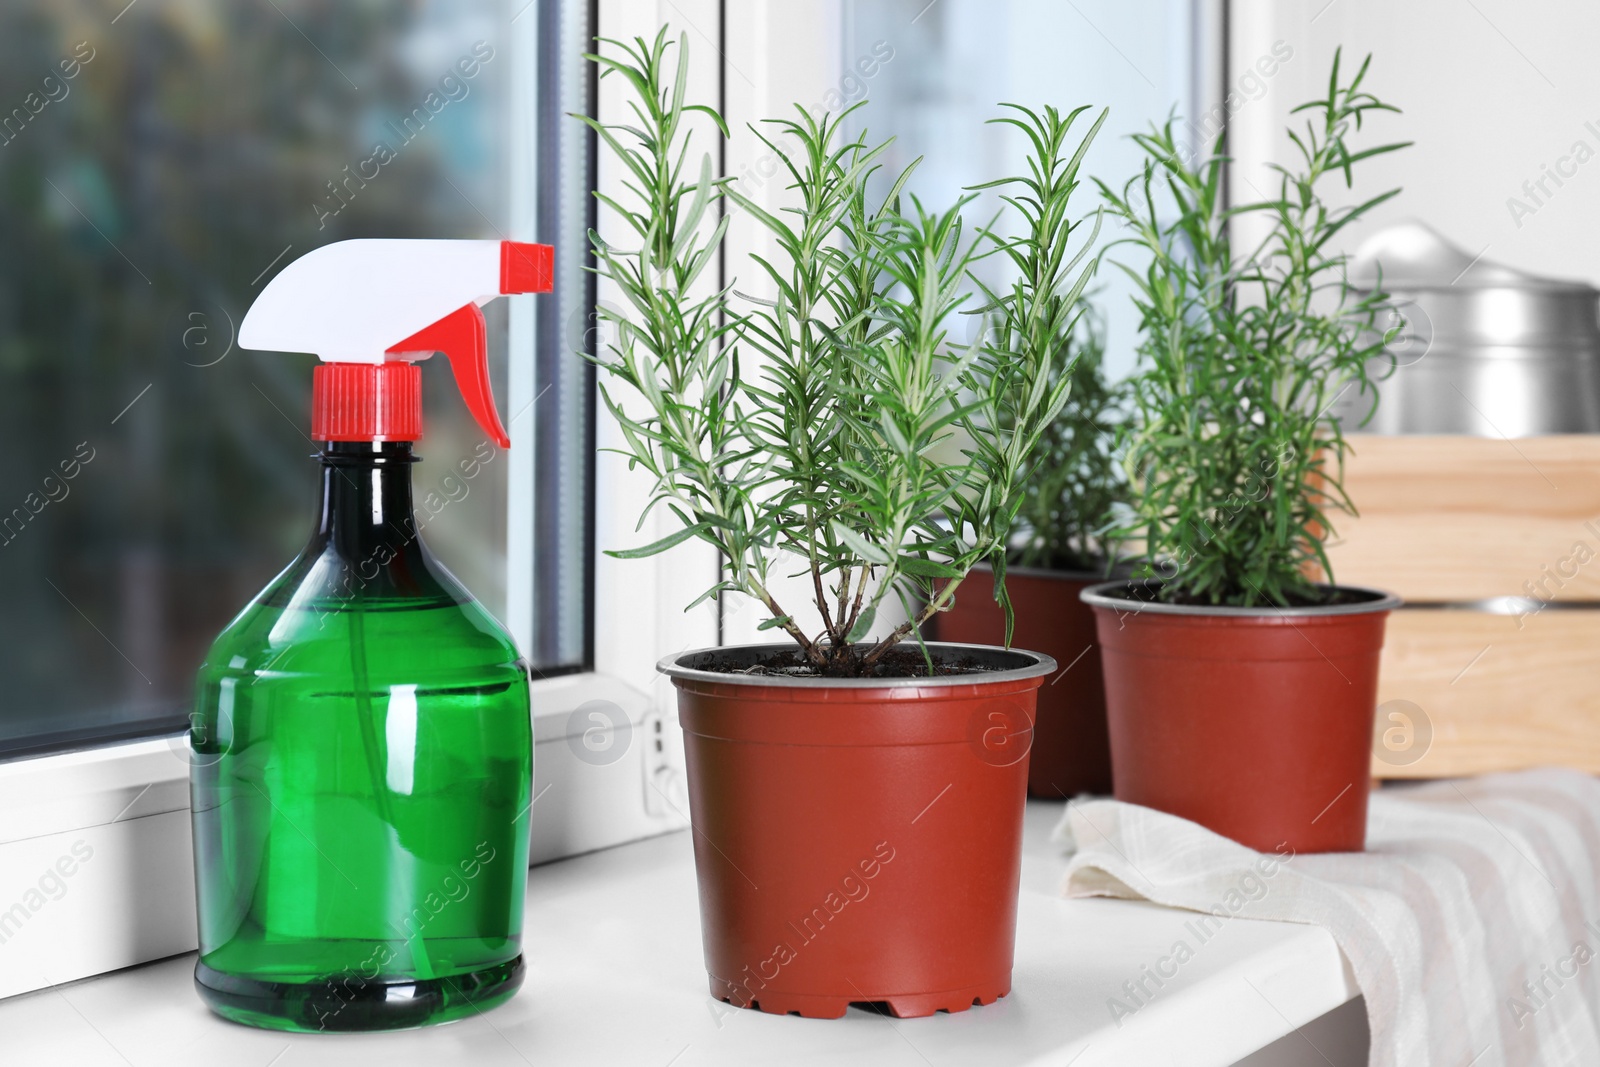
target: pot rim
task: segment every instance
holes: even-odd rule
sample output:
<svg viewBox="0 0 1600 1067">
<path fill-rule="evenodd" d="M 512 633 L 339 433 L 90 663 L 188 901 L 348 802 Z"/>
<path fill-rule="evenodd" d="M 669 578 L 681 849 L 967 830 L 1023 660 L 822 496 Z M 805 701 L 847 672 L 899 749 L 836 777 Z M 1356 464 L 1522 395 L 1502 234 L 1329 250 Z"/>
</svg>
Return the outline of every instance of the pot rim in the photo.
<svg viewBox="0 0 1600 1067">
<path fill-rule="evenodd" d="M 1108 595 L 1112 590 L 1134 586 L 1149 588 L 1160 584 L 1165 580 L 1157 578 L 1111 580 L 1081 590 L 1080 600 L 1092 607 L 1134 614 L 1149 612 L 1153 614 L 1222 617 L 1320 617 L 1367 614 L 1392 611 L 1402 606 L 1403 600 L 1398 594 L 1366 587 L 1315 583 L 1318 588 L 1332 588 L 1350 592 L 1369 594 L 1373 599 L 1357 603 L 1282 608 L 1270 605 L 1253 607 L 1171 604 L 1154 601 L 1138 601 Z"/>
<path fill-rule="evenodd" d="M 929 677 L 827 678 L 736 674 L 681 666 L 680 661 L 696 656 L 723 651 L 743 651 L 751 654 L 795 650 L 793 642 L 711 646 L 674 653 L 661 658 L 656 665 L 657 671 L 675 680 L 758 687 L 881 689 L 975 686 L 1009 682 L 1052 674 L 1057 670 L 1056 660 L 1048 655 L 1019 649 L 959 642 L 926 641 L 930 649 L 962 649 L 1021 657 L 1025 660 L 1016 667 L 985 672 Z"/>
</svg>

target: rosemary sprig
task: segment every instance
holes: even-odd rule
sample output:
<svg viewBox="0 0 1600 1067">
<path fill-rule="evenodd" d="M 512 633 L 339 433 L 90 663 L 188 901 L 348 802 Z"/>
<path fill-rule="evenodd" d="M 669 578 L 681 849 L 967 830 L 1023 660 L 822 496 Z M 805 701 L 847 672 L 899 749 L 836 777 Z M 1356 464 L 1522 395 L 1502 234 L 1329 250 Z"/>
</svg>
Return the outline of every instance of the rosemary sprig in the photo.
<svg viewBox="0 0 1600 1067">
<path fill-rule="evenodd" d="M 1342 486 L 1343 460 L 1349 446 L 1329 409 L 1342 389 L 1370 390 L 1369 368 L 1387 341 L 1373 329 L 1389 305 L 1384 293 L 1356 294 L 1345 281 L 1345 257 L 1330 246 L 1337 233 L 1400 191 L 1393 189 L 1353 206 L 1335 207 L 1324 200 L 1321 189 L 1336 175 L 1351 185 L 1355 163 L 1408 145 L 1393 142 L 1357 150 L 1349 143 L 1371 113 L 1398 110 L 1361 88 L 1371 57 L 1345 84 L 1336 52 L 1326 96 L 1293 109 L 1308 116 L 1304 129 L 1288 131 L 1301 159 L 1295 168 L 1275 167 L 1281 181 L 1277 196 L 1227 209 L 1221 199 L 1221 177 L 1228 162 L 1220 139 L 1209 156 L 1187 164 L 1174 138 L 1174 121 L 1134 138 L 1148 157 L 1142 172 L 1119 192 L 1099 182 L 1103 199 L 1151 261 L 1142 272 L 1119 263 L 1138 286 L 1142 366 L 1131 385 L 1138 419 L 1127 436 L 1125 461 L 1133 498 L 1119 533 L 1145 541 L 1146 573 L 1162 577 L 1165 599 L 1219 605 L 1288 605 L 1319 600 L 1313 574 L 1333 575 L 1322 543 L 1333 531 L 1332 512 L 1355 512 Z M 1266 218 L 1267 234 L 1257 247 L 1239 255 L 1230 242 L 1229 220 L 1248 214 Z M 1177 209 L 1166 222 L 1156 204 L 1164 191 Z"/>
<path fill-rule="evenodd" d="M 713 544 L 729 562 L 728 575 L 701 598 L 737 591 L 757 598 L 818 671 L 845 675 L 871 673 L 891 649 L 950 603 L 967 572 L 984 559 L 997 559 L 1002 602 L 1004 554 L 1038 441 L 1067 398 L 1070 347 L 1063 345 L 1096 262 L 1071 248 L 1078 223 L 1066 213 L 1084 151 L 1098 124 L 1074 145 L 1068 135 L 1073 120 L 1049 111 L 1020 124 L 1033 139 L 1032 171 L 1010 202 L 1026 218 L 1025 233 L 1012 241 L 968 232 L 961 215 L 970 198 L 936 211 L 902 193 L 909 168 L 876 203 L 865 190 L 889 144 L 843 136 L 846 114 L 816 118 L 803 110 L 752 129 L 782 162 L 797 207 L 773 213 L 712 172 L 708 156 L 689 179 L 687 113 L 716 113 L 683 101 L 687 39 L 669 42 L 664 29 L 653 41 L 607 42 L 620 56 L 593 55 L 605 75 L 629 81 L 636 124 L 610 125 L 584 118 L 627 174 L 627 202 L 602 198 L 621 222 L 622 238 L 592 234 L 599 272 L 623 292 L 625 307 L 601 312 L 616 326 L 616 340 L 595 362 L 632 393 L 631 406 L 602 393 L 623 434 L 628 457 L 657 480 L 650 507 L 667 506 L 684 528 L 659 542 L 613 555 L 648 556 L 695 537 Z M 761 300 L 727 289 L 697 296 L 696 284 L 726 232 L 726 218 L 711 226 L 709 208 L 724 198 L 769 231 L 780 255 L 753 259 L 774 295 Z M 985 293 L 999 331 L 966 344 L 951 337 L 951 322 L 974 293 L 974 263 L 1000 251 L 1024 273 L 1005 294 Z M 769 575 L 781 555 L 798 561 L 823 622 L 822 633 L 808 635 L 773 597 Z M 902 605 L 908 620 L 873 645 L 864 640 L 888 597 Z M 669 78 L 667 54 L 677 47 L 676 72 Z"/>
</svg>

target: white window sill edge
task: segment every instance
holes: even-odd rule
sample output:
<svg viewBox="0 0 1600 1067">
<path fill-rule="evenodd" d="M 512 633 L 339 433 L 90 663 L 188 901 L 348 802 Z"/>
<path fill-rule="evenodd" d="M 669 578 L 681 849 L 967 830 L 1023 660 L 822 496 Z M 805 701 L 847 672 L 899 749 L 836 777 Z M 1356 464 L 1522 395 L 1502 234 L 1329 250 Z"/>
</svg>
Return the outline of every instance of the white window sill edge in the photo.
<svg viewBox="0 0 1600 1067">
<path fill-rule="evenodd" d="M 1358 994 L 1344 957 L 1324 929 L 1306 925 L 1231 919 L 1119 1026 L 1107 1004 L 1182 939 L 1194 944 L 1190 914 L 1127 901 L 1059 899 L 1063 857 L 1047 838 L 1061 807 L 1037 802 L 1029 804 L 1013 993 L 991 1006 L 918 1020 L 889 1020 L 855 1008 L 841 1021 L 804 1020 L 733 1009 L 708 997 L 702 964 L 691 838 L 681 832 L 531 869 L 524 941 L 529 978 L 517 998 L 490 1013 L 439 1029 L 337 1038 L 258 1031 L 223 1022 L 206 1011 L 191 988 L 192 954 L 0 1003 L 0 1031 L 15 1062 L 197 1065 L 221 1062 L 323 1064 L 474 1062 L 485 1067 L 543 1062 L 718 1064 L 822 1062 L 869 1065 L 972 1063 L 1094 1067 L 1101 1064 L 1167 1063 L 1224 1067 L 1351 1000 Z"/>
<path fill-rule="evenodd" d="M 195 949 L 194 882 L 189 806 L 187 733 L 0 763 L 0 997 L 7 997 Z M 536 864 L 662 833 L 687 825 L 687 804 L 671 756 L 654 751 L 656 712 L 649 696 L 609 676 L 583 672 L 533 682 L 535 765 L 530 860 Z M 594 703 L 628 718 L 630 734 L 617 757 L 595 759 L 580 740 L 593 721 L 582 710 Z"/>
</svg>

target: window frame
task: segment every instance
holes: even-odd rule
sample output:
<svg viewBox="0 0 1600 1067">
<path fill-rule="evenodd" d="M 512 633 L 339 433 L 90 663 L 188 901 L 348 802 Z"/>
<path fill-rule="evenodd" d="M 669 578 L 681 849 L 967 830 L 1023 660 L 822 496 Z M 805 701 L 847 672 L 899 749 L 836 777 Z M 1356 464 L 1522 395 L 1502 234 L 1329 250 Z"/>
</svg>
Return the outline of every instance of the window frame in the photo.
<svg viewBox="0 0 1600 1067">
<path fill-rule="evenodd" d="M 532 681 L 535 753 L 531 863 L 542 862 L 681 828 L 688 823 L 673 689 L 653 668 L 663 653 L 718 643 L 720 616 L 716 603 L 688 615 L 681 608 L 717 577 L 717 560 L 707 546 L 687 544 L 652 559 L 620 561 L 604 556 L 604 549 L 646 543 L 670 533 L 670 514 L 637 521 L 652 492 L 647 477 L 605 450 L 623 444 L 612 420 L 593 418 L 595 455 L 590 486 L 591 559 L 588 664 Z M 196 939 L 186 731 L 0 761 L 0 998 L 195 949 Z M 507 623 L 523 649 L 533 629 L 535 558 L 534 457 L 528 447 L 510 450 L 507 527 Z M 538 171 L 539 18 L 515 16 L 507 43 L 515 66 L 508 134 L 512 189 L 531 189 Z M 539 297 L 511 301 L 509 411 L 520 411 L 535 396 L 535 346 L 541 333 Z M 656 5 L 635 0 L 564 0 L 562 9 L 582 5 L 609 36 L 653 35 Z M 721 0 L 682 0 L 674 17 L 690 19 L 715 38 L 721 34 Z M 512 198 L 513 239 L 537 240 L 534 196 Z M 716 48 L 698 48 L 692 78 L 721 92 L 721 61 Z M 602 189 L 618 190 L 621 177 L 601 165 L 597 179 Z M 560 27 L 564 36 L 588 36 L 587 19 Z M 602 115 L 615 114 L 616 102 L 601 94 Z M 557 256 L 584 252 L 557 247 Z"/>
</svg>

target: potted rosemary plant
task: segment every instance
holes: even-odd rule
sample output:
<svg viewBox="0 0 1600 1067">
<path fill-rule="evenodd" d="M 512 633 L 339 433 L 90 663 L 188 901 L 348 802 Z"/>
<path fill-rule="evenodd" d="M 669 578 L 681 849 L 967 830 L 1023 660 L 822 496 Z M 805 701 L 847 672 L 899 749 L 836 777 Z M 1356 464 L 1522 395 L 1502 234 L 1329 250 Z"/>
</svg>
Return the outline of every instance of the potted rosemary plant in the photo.
<svg viewBox="0 0 1600 1067">
<path fill-rule="evenodd" d="M 1103 369 L 1104 323 L 1087 306 L 1077 328 L 1059 342 L 1069 350 L 1070 391 L 1064 411 L 1045 430 L 1024 494 L 1007 559 L 1006 586 L 1015 617 L 1010 643 L 1052 655 L 1060 664 L 1059 673 L 1041 687 L 1028 765 L 1028 792 L 1035 797 L 1062 799 L 1085 793 L 1109 794 L 1113 787 L 1100 654 L 1093 611 L 1079 599 L 1083 589 L 1107 579 L 1118 568 L 1114 543 L 1105 537 L 1114 505 L 1125 499 L 1126 479 L 1114 444 L 1127 400 L 1125 384 L 1108 382 Z M 995 599 L 963 596 L 936 619 L 938 638 L 955 642 L 1006 644 L 1006 615 Z"/>
<path fill-rule="evenodd" d="M 610 199 L 593 243 L 598 272 L 622 293 L 612 345 L 598 356 L 604 402 L 621 429 L 629 459 L 655 479 L 654 506 L 670 509 L 683 527 L 661 541 L 616 555 L 647 556 L 693 537 L 714 544 L 725 562 L 724 579 L 703 594 L 751 596 L 786 642 L 674 654 L 659 665 L 676 683 L 685 741 L 705 953 L 713 996 L 770 1012 L 836 1018 L 854 1001 L 878 1001 L 902 1017 L 985 1004 L 1010 991 L 1027 749 L 1038 686 L 1055 665 L 1045 654 L 924 642 L 919 628 L 953 601 L 975 564 L 998 561 L 993 582 L 1003 602 L 1004 552 L 1037 444 L 1066 401 L 1065 352 L 1054 343 L 1093 271 L 1067 210 L 1087 138 L 1071 143 L 1073 116 L 1030 115 L 1044 153 L 1046 225 L 1033 234 L 1049 267 L 1000 297 L 998 311 L 1023 328 L 962 346 L 949 329 L 971 289 L 970 266 L 991 248 L 962 225 L 962 206 L 933 212 L 902 192 L 904 173 L 879 202 L 866 189 L 887 145 L 842 136 L 846 116 L 795 114 L 753 129 L 784 167 L 794 207 L 771 213 L 693 155 L 686 117 L 700 114 L 728 133 L 713 109 L 684 102 L 685 44 L 661 33 L 653 41 L 607 42 L 593 62 L 630 85 L 634 112 L 628 124 L 589 123 L 629 180 L 625 196 Z M 717 202 L 765 226 L 782 254 L 749 266 L 771 287 L 771 300 L 748 299 L 705 282 L 727 224 Z M 810 634 L 775 596 L 771 575 L 804 573 L 823 629 Z"/>
<path fill-rule="evenodd" d="M 1137 139 L 1148 157 L 1143 172 L 1119 192 L 1101 184 L 1103 199 L 1151 260 L 1137 281 L 1142 363 L 1132 385 L 1136 413 L 1125 451 L 1132 492 L 1124 535 L 1144 539 L 1143 577 L 1094 586 L 1082 595 L 1096 612 L 1104 660 L 1116 797 L 1182 815 L 1258 849 L 1358 850 L 1363 846 L 1377 675 L 1386 616 L 1399 600 L 1382 592 L 1333 585 L 1324 545 L 1334 512 L 1353 509 L 1340 484 L 1347 443 L 1329 409 L 1345 389 L 1368 390 L 1367 366 L 1385 342 L 1373 329 L 1388 305 L 1381 290 L 1359 295 L 1348 286 L 1332 238 L 1398 189 L 1351 206 L 1333 207 L 1322 196 L 1330 180 L 1352 181 L 1352 166 L 1405 144 L 1353 145 L 1364 118 L 1395 109 L 1361 88 L 1368 63 L 1344 82 L 1336 55 L 1326 97 L 1296 108 L 1308 121 L 1289 135 L 1301 158 L 1280 170 L 1277 197 L 1229 209 L 1221 202 L 1222 155 L 1186 163 L 1168 124 Z M 1260 244 L 1241 253 L 1230 243 L 1229 224 L 1247 215 L 1264 226 Z M 1166 222 L 1155 204 L 1158 191 L 1171 193 L 1176 212 Z"/>
</svg>

